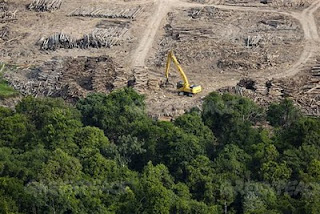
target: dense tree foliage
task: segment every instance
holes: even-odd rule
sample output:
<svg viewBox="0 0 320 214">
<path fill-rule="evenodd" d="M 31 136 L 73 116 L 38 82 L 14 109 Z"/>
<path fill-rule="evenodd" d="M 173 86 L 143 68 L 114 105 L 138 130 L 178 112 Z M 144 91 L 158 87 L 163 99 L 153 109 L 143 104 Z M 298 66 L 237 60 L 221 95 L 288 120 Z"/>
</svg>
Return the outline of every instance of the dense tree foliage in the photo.
<svg viewBox="0 0 320 214">
<path fill-rule="evenodd" d="M 319 213 L 320 182 L 320 119 L 304 116 L 288 99 L 270 105 L 268 109 L 261 108 L 247 98 L 225 94 L 211 93 L 205 99 L 202 110 L 192 110 L 177 118 L 172 122 L 162 122 L 151 119 L 145 112 L 144 97 L 136 93 L 133 89 L 127 88 L 108 94 L 93 94 L 81 100 L 74 107 L 59 99 L 25 97 L 13 111 L 0 106 L 0 213 L 103 213 L 126 214 L 130 213 L 161 214 L 179 213 L 184 214 L 230 213 L 239 214 Z"/>
</svg>

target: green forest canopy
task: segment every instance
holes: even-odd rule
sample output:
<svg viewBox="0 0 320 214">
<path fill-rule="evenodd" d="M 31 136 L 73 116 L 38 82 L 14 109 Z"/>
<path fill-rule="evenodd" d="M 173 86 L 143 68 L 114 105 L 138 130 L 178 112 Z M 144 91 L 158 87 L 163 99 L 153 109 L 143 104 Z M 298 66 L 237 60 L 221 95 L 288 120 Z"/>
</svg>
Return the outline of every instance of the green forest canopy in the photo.
<svg viewBox="0 0 320 214">
<path fill-rule="evenodd" d="M 92 94 L 81 100 L 74 106 L 68 105 L 61 99 L 25 97 L 16 107 L 15 111 L 0 106 L 0 213 L 109 213 L 124 214 L 135 213 L 155 214 L 178 213 L 184 214 L 231 213 L 247 214 L 282 213 L 320 213 L 320 119 L 303 116 L 289 99 L 271 105 L 266 109 L 261 108 L 247 98 L 225 94 L 211 93 L 205 98 L 202 110 L 194 109 L 177 118 L 174 122 L 164 122 L 152 120 L 145 112 L 144 97 L 136 93 L 133 89 L 125 88 L 108 94 Z"/>
</svg>

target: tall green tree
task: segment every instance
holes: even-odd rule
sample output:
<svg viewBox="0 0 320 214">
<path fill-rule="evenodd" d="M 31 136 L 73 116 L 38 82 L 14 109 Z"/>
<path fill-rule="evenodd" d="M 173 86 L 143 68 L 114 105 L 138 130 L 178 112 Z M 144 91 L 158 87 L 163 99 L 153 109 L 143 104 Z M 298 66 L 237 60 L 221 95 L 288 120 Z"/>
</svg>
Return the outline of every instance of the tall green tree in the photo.
<svg viewBox="0 0 320 214">
<path fill-rule="evenodd" d="M 52 181 L 67 181 L 78 180 L 81 176 L 82 165 L 78 159 L 69 155 L 60 149 L 56 149 L 52 154 L 47 163 L 42 168 L 39 176 L 41 180 L 45 180 L 49 182 Z"/>
<path fill-rule="evenodd" d="M 274 184 L 275 183 L 282 181 L 286 181 L 290 178 L 292 170 L 285 164 L 287 163 L 278 163 L 273 161 L 269 161 L 265 163 L 263 163 L 261 168 L 260 171 L 261 177 L 263 180 Z"/>
<path fill-rule="evenodd" d="M 291 148 L 296 147 L 296 148 L 302 145 L 314 145 L 318 147 L 320 147 L 320 141 L 319 143 L 320 135 L 320 120 L 316 118 L 312 118 L 304 117 L 300 119 L 291 124 L 287 129 L 283 129 L 280 133 L 279 145 L 281 149 L 286 148 Z"/>
<path fill-rule="evenodd" d="M 166 122 L 161 122 L 157 125 L 161 128 L 160 136 L 158 138 L 156 150 L 157 152 L 157 163 L 164 163 L 169 169 L 172 174 L 179 180 L 184 178 L 185 168 L 187 164 L 199 155 L 205 154 L 205 146 L 199 142 L 199 140 L 195 135 L 185 133 L 181 128 L 175 127 L 172 123 Z"/>
<path fill-rule="evenodd" d="M 284 99 L 279 103 L 274 103 L 269 106 L 267 112 L 267 119 L 270 123 L 271 125 L 276 127 L 281 126 L 290 126 L 290 125 L 301 117 L 301 113 L 298 108 L 295 107 L 293 101 L 289 99 Z"/>
<path fill-rule="evenodd" d="M 28 140 L 29 132 L 32 131 L 29 124 L 30 122 L 25 115 L 19 114 L 15 114 L 10 116 L 5 117 L 0 120 L 0 146 L 7 146 L 9 147 L 23 150 L 24 148 L 28 146 L 26 141 Z"/>
<path fill-rule="evenodd" d="M 150 214 L 148 213 L 163 214 L 169 214 L 174 202 L 174 194 L 172 190 L 174 184 L 172 178 L 169 173 L 168 169 L 162 164 L 154 166 L 150 161 L 145 168 L 140 181 L 139 194 L 139 201 L 142 201 L 138 210 L 139 213 L 143 213 Z"/>
<path fill-rule="evenodd" d="M 233 144 L 230 144 L 225 146 L 218 156 L 214 161 L 214 165 L 215 169 L 218 173 L 226 173 L 230 179 L 234 180 L 241 179 L 246 179 L 250 178 L 250 169 L 247 167 L 250 166 L 251 158 L 251 156 L 237 146 Z"/>
<path fill-rule="evenodd" d="M 130 88 L 125 88 L 113 92 L 108 95 L 102 94 L 92 94 L 84 99 L 80 100 L 77 104 L 77 108 L 81 111 L 82 115 L 82 120 L 85 125 L 95 126 L 101 128 L 109 139 L 115 141 L 117 140 L 119 136 L 126 135 L 130 134 L 130 124 L 137 120 L 140 120 L 146 118 L 145 110 L 144 97 L 140 95 Z"/>
<path fill-rule="evenodd" d="M 175 125 L 181 128 L 185 132 L 193 135 L 197 137 L 199 141 L 199 142 L 206 150 L 206 152 L 209 157 L 213 157 L 217 144 L 217 140 L 210 129 L 203 122 L 200 114 L 194 111 L 193 112 L 187 113 L 177 118 L 174 122 Z"/>
<path fill-rule="evenodd" d="M 263 112 L 261 108 L 260 108 L 250 100 L 246 98 L 238 96 L 234 96 L 229 94 L 218 95 L 220 94 L 213 92 L 208 95 L 205 99 L 203 105 L 202 117 L 204 122 L 213 132 L 215 136 L 217 136 L 219 142 L 223 144 L 236 144 L 239 146 L 243 147 L 243 148 L 256 142 L 259 135 L 258 131 L 252 128 L 252 124 L 253 125 L 263 117 Z"/>
<path fill-rule="evenodd" d="M 262 214 L 266 213 L 279 214 L 281 213 L 276 210 L 277 197 L 275 191 L 269 186 L 265 184 L 261 183 L 250 182 L 248 183 L 247 183 L 244 190 L 243 201 L 243 213 L 248 214 Z"/>
</svg>

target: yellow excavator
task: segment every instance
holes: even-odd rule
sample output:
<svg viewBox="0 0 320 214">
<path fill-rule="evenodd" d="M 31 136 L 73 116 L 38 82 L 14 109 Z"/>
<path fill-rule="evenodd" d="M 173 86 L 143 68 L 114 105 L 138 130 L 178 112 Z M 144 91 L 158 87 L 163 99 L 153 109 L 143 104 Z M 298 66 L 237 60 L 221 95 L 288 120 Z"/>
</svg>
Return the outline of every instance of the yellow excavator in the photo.
<svg viewBox="0 0 320 214">
<path fill-rule="evenodd" d="M 177 83 L 177 87 L 179 95 L 183 95 L 192 96 L 202 91 L 202 89 L 200 85 L 190 85 L 186 75 L 180 65 L 172 50 L 170 50 L 168 54 L 166 66 L 166 72 L 167 84 L 169 81 L 169 73 L 171 61 L 173 61 L 177 68 L 183 80 L 184 81 L 180 81 Z"/>
</svg>

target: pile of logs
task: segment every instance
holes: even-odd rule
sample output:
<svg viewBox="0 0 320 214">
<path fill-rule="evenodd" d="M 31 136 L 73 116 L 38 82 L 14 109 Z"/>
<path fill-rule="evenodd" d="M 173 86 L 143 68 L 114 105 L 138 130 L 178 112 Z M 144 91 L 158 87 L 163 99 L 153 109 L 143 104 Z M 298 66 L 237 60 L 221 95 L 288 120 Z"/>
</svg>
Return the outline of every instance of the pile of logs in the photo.
<svg viewBox="0 0 320 214">
<path fill-rule="evenodd" d="M 307 7 L 312 4 L 312 0 L 292 0 L 288 1 L 280 0 L 264 0 L 265 3 L 266 1 L 269 5 L 277 7 L 292 7 L 296 8 L 301 7 Z"/>
<path fill-rule="evenodd" d="M 294 77 L 288 80 L 273 81 L 269 91 L 274 93 L 269 93 L 269 94 L 274 96 L 271 98 L 275 99 L 280 96 L 285 97 L 290 97 L 300 108 L 306 115 L 320 116 L 320 80 L 318 77 L 308 76 L 301 77 Z M 275 91 L 278 93 L 273 92 Z"/>
<path fill-rule="evenodd" d="M 213 6 L 204 6 L 206 7 L 198 8 L 192 8 L 187 11 L 189 17 L 191 17 L 193 19 L 201 18 L 202 17 L 211 18 L 215 18 L 219 16 L 220 16 L 221 11 L 215 7 Z"/>
<path fill-rule="evenodd" d="M 28 9 L 38 11 L 44 12 L 45 11 L 51 11 L 56 10 L 60 8 L 62 3 L 62 0 L 33 0 L 33 2 L 32 3 L 28 5 Z"/>
<path fill-rule="evenodd" d="M 9 36 L 10 32 L 9 33 L 9 28 L 6 26 L 5 26 L 1 28 L 0 31 L 0 39 L 5 40 L 7 40 Z"/>
<path fill-rule="evenodd" d="M 259 35 L 255 36 L 252 36 L 254 37 L 248 36 L 247 39 L 245 41 L 247 47 L 254 47 L 258 46 L 260 42 L 262 39 L 263 38 Z"/>
<path fill-rule="evenodd" d="M 314 66 L 313 66 L 311 70 L 311 74 L 316 77 L 320 77 L 320 65 L 316 65 Z"/>
<path fill-rule="evenodd" d="M 218 39 L 218 38 L 214 33 L 214 29 L 212 28 L 205 28 L 200 26 L 198 27 L 194 27 L 190 28 L 189 26 L 179 26 L 167 24 L 165 27 L 166 32 L 167 36 L 172 38 L 173 40 L 184 41 L 188 41 L 200 39 Z"/>
<path fill-rule="evenodd" d="M 88 17 L 107 18 L 116 18 L 133 19 L 142 11 L 142 7 L 141 6 L 137 6 L 139 7 L 128 9 L 104 9 L 98 8 L 100 9 L 94 8 L 85 8 L 81 7 L 76 9 L 69 14 L 69 16 L 79 16 Z"/>
<path fill-rule="evenodd" d="M 26 79 L 15 74 L 14 72 L 6 73 L 4 77 L 10 84 L 13 88 L 21 93 L 21 94 L 26 95 L 32 95 L 36 97 L 39 96 L 55 96 L 56 92 L 61 90 L 61 85 L 58 80 L 61 74 L 62 73 L 58 71 L 54 72 L 43 71 L 45 72 L 35 71 L 30 71 L 32 74 L 32 72 L 36 72 L 37 73 L 36 78 L 32 79 Z M 24 71 L 20 72 L 23 73 Z"/>
<path fill-rule="evenodd" d="M 77 41 L 70 36 L 63 33 L 55 33 L 55 34 L 47 38 L 43 39 L 40 40 L 40 49 L 45 50 L 55 50 L 59 48 L 71 49 L 72 48 L 77 47 Z"/>
<path fill-rule="evenodd" d="M 38 42 L 40 45 L 40 49 L 45 50 L 55 50 L 61 48 L 70 49 L 75 48 L 79 48 L 86 49 L 91 47 L 94 48 L 111 47 L 119 44 L 119 40 L 127 33 L 128 29 L 120 27 L 113 27 L 106 29 L 102 29 L 96 28 L 92 33 L 85 35 L 79 39 L 75 39 L 70 36 L 63 33 L 57 33 L 47 38 L 43 38 Z"/>
<path fill-rule="evenodd" d="M 113 28 L 105 29 L 100 29 L 98 28 L 94 30 L 91 34 L 85 35 L 82 39 L 78 40 L 77 41 L 77 47 L 82 48 L 87 48 L 91 47 L 96 48 L 107 47 L 109 48 L 117 44 L 120 39 L 125 35 L 128 30 L 127 28 L 111 27 Z"/>
<path fill-rule="evenodd" d="M 211 4 L 216 3 L 215 0 L 192 0 L 190 1 L 204 4 Z"/>
<path fill-rule="evenodd" d="M 320 116 L 320 77 L 309 74 L 305 76 L 299 76 L 293 77 L 289 79 L 274 79 L 270 80 L 258 79 L 242 79 L 236 86 L 232 87 L 225 87 L 218 90 L 219 92 L 224 93 L 232 93 L 251 98 L 253 100 L 260 105 L 267 107 L 270 103 L 274 102 L 278 102 L 284 98 L 288 97 L 293 100 L 296 105 L 307 115 Z"/>
<path fill-rule="evenodd" d="M 12 20 L 16 20 L 16 13 L 19 11 L 17 10 L 12 11 L 6 10 L 2 11 L 0 13 L 0 23 L 3 22 L 4 22 Z"/>
<path fill-rule="evenodd" d="M 105 93 L 109 92 L 115 88 L 125 86 L 127 81 L 124 72 L 118 69 L 118 67 L 110 57 L 106 56 L 100 56 L 98 57 L 57 57 L 45 63 L 41 66 L 36 68 L 26 68 L 15 71 L 6 72 L 4 77 L 10 84 L 14 88 L 24 95 L 43 96 L 62 97 L 71 101 L 76 100 L 81 97 L 85 97 L 88 93 L 97 92 L 101 92 Z"/>
</svg>

